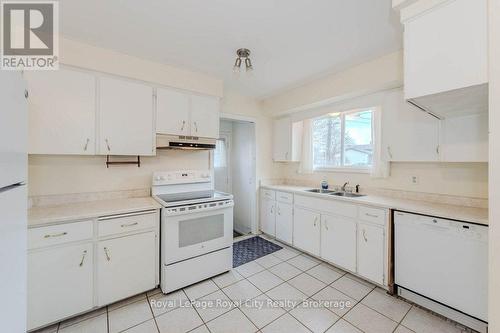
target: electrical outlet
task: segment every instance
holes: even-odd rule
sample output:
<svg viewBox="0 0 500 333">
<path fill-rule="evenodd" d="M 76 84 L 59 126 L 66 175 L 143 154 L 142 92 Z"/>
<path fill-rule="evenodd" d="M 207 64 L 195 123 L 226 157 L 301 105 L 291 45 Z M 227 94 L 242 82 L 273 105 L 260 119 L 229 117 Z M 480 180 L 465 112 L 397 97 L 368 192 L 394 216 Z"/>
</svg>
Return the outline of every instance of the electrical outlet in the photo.
<svg viewBox="0 0 500 333">
<path fill-rule="evenodd" d="M 411 179 L 412 184 L 417 184 L 419 183 L 419 179 L 418 176 L 412 176 Z"/>
</svg>

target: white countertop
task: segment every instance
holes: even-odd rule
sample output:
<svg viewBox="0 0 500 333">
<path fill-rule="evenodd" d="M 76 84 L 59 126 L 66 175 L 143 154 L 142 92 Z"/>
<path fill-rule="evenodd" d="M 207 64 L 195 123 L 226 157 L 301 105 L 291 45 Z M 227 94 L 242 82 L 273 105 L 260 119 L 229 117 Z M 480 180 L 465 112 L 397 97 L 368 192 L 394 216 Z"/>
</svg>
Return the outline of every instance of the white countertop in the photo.
<svg viewBox="0 0 500 333">
<path fill-rule="evenodd" d="M 130 198 L 107 200 L 84 202 L 73 203 L 54 206 L 50 206 L 34 207 L 28 210 L 28 228 L 38 227 L 84 219 L 92 219 L 103 216 L 122 214 L 161 208 L 161 205 L 155 201 L 152 197 L 143 197 L 141 198 Z"/>
<path fill-rule="evenodd" d="M 306 187 L 286 185 L 263 185 L 260 187 L 275 190 L 289 192 L 302 195 L 331 200 L 336 200 L 362 204 L 415 213 L 426 215 L 481 224 L 488 225 L 488 209 L 468 207 L 414 200 L 403 199 L 377 195 L 368 195 L 356 198 L 338 197 L 334 196 L 304 191 L 312 187 Z"/>
</svg>

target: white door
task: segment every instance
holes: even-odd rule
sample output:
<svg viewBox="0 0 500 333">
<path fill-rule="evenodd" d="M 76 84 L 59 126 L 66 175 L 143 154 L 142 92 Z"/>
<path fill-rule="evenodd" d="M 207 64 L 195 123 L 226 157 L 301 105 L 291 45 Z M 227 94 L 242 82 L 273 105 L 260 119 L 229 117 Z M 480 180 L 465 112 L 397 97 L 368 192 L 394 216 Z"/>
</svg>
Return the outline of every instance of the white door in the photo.
<svg viewBox="0 0 500 333">
<path fill-rule="evenodd" d="M 274 121 L 273 126 L 273 142 L 274 146 L 273 153 L 273 161 L 287 161 L 291 158 L 290 154 L 291 144 L 291 122 L 290 118 L 282 118 Z"/>
<path fill-rule="evenodd" d="M 277 239 L 287 243 L 292 244 L 293 238 L 293 205 L 288 203 L 276 202 L 276 237 Z"/>
<path fill-rule="evenodd" d="M 383 121 L 382 128 L 382 133 L 384 145 L 384 149 L 383 153 L 386 161 L 409 162 L 422 162 L 439 161 L 439 155 L 438 147 L 439 143 L 439 120 L 409 104 L 404 99 L 403 92 L 399 90 L 386 93 L 384 106 L 382 110 L 382 117 Z"/>
<path fill-rule="evenodd" d="M 23 182 L 27 180 L 27 138 L 28 134 L 27 123 L 27 104 L 25 96 L 26 90 L 26 86 L 21 74 L 16 71 L 2 71 L 0 78 L 0 100 L 2 104 L 0 114 L 0 188 Z"/>
<path fill-rule="evenodd" d="M 66 317 L 91 309 L 93 305 L 93 243 L 85 243 L 35 251 L 28 254 L 28 330 L 58 321 Z M 120 281 L 120 276 L 116 276 L 114 281 Z"/>
<path fill-rule="evenodd" d="M 219 102 L 219 98 L 210 96 L 192 95 L 191 98 L 191 136 L 211 138 L 218 138 L 219 134 L 219 111 L 220 107 Z"/>
<path fill-rule="evenodd" d="M 56 71 L 28 71 L 24 73 L 28 84 L 29 96 L 29 154 L 69 154 L 90 155 L 95 154 L 95 144 L 96 90 L 96 79 L 94 75 L 84 72 L 62 68 Z"/>
<path fill-rule="evenodd" d="M 97 282 L 99 287 L 98 292 L 98 305 L 102 306 L 127 297 L 132 296 L 155 287 L 156 255 L 156 233 L 152 231 L 146 233 L 122 237 L 99 242 L 97 247 L 98 275 Z"/>
<path fill-rule="evenodd" d="M 358 228 L 358 274 L 368 279 L 381 285 L 384 284 L 384 248 L 385 245 L 384 228 L 366 223 L 359 223 Z"/>
<path fill-rule="evenodd" d="M 107 155 L 154 155 L 154 147 L 153 108 L 153 88 L 139 83 L 106 77 L 101 77 L 100 82 L 100 154 Z"/>
<path fill-rule="evenodd" d="M 321 215 L 321 222 L 322 226 L 321 235 L 321 257 L 326 260 L 334 264 L 353 272 L 356 272 L 356 239 L 357 235 L 356 231 L 357 221 L 342 216 L 326 215 Z"/>
<path fill-rule="evenodd" d="M 294 234 L 293 241 L 293 246 L 310 253 L 319 256 L 320 252 L 320 214 L 315 212 L 300 208 L 295 205 L 294 209 L 293 230 Z"/>
<path fill-rule="evenodd" d="M 275 226 L 276 221 L 275 210 L 275 201 L 263 198 L 261 200 L 260 214 L 261 218 L 260 217 L 261 223 L 261 230 L 266 234 L 273 236 L 275 236 L 276 231 Z"/>
<path fill-rule="evenodd" d="M 189 135 L 190 125 L 189 119 L 190 107 L 190 96 L 189 94 L 174 90 L 170 90 L 162 88 L 157 88 L 157 100 L 156 133 L 175 135 Z"/>
<path fill-rule="evenodd" d="M 0 275 L 0 290 L 2 297 L 0 304 L 0 321 L 2 324 L 2 331 L 9 332 L 26 332 L 26 278 L 27 274 L 26 270 L 27 232 L 27 186 L 23 185 L 4 190 L 0 189 L 0 261 L 3 267 L 3 274 Z"/>
</svg>

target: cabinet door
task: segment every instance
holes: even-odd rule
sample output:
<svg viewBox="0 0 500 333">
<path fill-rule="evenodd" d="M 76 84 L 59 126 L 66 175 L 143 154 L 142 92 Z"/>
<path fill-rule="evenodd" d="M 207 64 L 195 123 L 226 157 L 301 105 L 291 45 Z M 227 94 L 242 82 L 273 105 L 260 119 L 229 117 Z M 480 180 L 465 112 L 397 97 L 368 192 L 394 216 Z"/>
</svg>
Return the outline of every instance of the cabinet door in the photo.
<svg viewBox="0 0 500 333">
<path fill-rule="evenodd" d="M 488 69 L 487 56 L 488 52 L 487 13 L 487 0 L 456 0 L 444 3 L 406 22 L 404 31 L 405 69 L 405 94 L 407 99 L 413 98 L 480 84 L 487 82 L 488 78 Z M 463 24 L 465 19 L 468 24 Z"/>
<path fill-rule="evenodd" d="M 191 97 L 191 136 L 211 138 L 219 138 L 219 101 L 218 97 L 193 95 Z"/>
<path fill-rule="evenodd" d="M 189 135 L 190 121 L 189 123 L 190 103 L 190 95 L 188 94 L 173 90 L 169 90 L 161 88 L 157 88 L 157 104 L 156 127 L 156 133 L 175 135 Z"/>
<path fill-rule="evenodd" d="M 438 147 L 439 143 L 439 120 L 409 104 L 405 101 L 401 90 L 386 93 L 382 115 L 383 119 L 382 132 L 384 145 L 384 149 L 383 153 L 387 161 L 409 162 L 413 161 L 417 162 L 438 161 L 439 159 Z"/>
<path fill-rule="evenodd" d="M 384 275 L 384 257 L 385 237 L 384 228 L 369 224 L 359 223 L 358 228 L 358 274 L 368 279 L 381 285 L 383 285 L 385 281 Z"/>
<path fill-rule="evenodd" d="M 111 78 L 105 77 L 100 78 L 100 153 L 106 155 L 154 155 L 154 151 L 153 106 L 153 88 L 139 83 Z"/>
<path fill-rule="evenodd" d="M 97 247 L 98 273 L 97 283 L 99 287 L 98 294 L 98 305 L 102 306 L 127 297 L 146 291 L 155 287 L 155 274 L 157 262 L 156 259 L 156 233 L 152 231 L 146 233 L 123 237 L 99 242 Z"/>
<path fill-rule="evenodd" d="M 77 154 L 84 155 L 95 154 L 95 135 L 96 129 L 95 125 L 96 109 L 96 79 L 94 75 L 83 72 L 62 68 L 56 71 L 26 71 L 24 75 L 27 81 L 29 94 L 28 102 L 29 114 L 29 140 L 28 151 L 32 154 Z"/>
<path fill-rule="evenodd" d="M 275 218 L 276 220 L 275 213 L 275 201 L 267 199 L 261 199 L 261 209 L 260 213 L 261 219 L 261 231 L 269 235 L 275 236 Z"/>
<path fill-rule="evenodd" d="M 321 257 L 324 259 L 348 270 L 354 272 L 356 271 L 356 230 L 357 224 L 355 220 L 340 216 L 328 215 L 321 215 L 321 223 L 322 227 L 321 234 Z"/>
<path fill-rule="evenodd" d="M 273 131 L 274 139 L 273 161 L 289 161 L 291 152 L 291 143 L 292 135 L 291 126 L 291 122 L 290 118 L 282 118 L 274 121 Z"/>
<path fill-rule="evenodd" d="M 292 244 L 293 230 L 293 205 L 285 203 L 277 202 L 276 215 L 276 237 L 277 239 L 287 243 Z"/>
<path fill-rule="evenodd" d="M 488 113 L 483 114 L 478 114 L 447 118 L 441 121 L 441 160 L 447 162 L 488 162 Z"/>
<path fill-rule="evenodd" d="M 31 252 L 28 256 L 28 330 L 61 320 L 66 317 L 91 309 L 93 305 L 93 243 L 66 246 Z"/>
<path fill-rule="evenodd" d="M 315 212 L 300 208 L 295 205 L 294 210 L 293 228 L 294 234 L 293 241 L 293 245 L 300 249 L 315 255 L 319 256 L 320 252 L 320 214 Z"/>
</svg>

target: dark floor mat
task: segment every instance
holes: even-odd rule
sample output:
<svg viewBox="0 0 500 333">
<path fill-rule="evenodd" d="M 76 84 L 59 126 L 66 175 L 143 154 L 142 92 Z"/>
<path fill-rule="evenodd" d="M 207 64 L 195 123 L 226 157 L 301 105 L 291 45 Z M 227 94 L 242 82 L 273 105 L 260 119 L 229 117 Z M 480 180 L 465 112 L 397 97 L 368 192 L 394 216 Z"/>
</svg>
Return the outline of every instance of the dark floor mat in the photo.
<svg viewBox="0 0 500 333">
<path fill-rule="evenodd" d="M 264 256 L 282 249 L 282 247 L 276 244 L 266 240 L 258 236 L 250 238 L 237 242 L 233 244 L 233 267 L 237 267 L 244 264 Z"/>
</svg>

